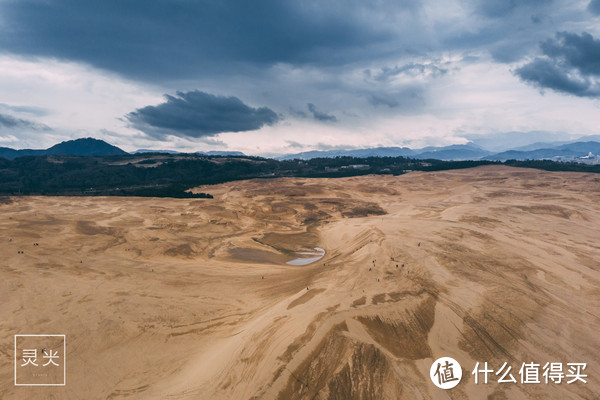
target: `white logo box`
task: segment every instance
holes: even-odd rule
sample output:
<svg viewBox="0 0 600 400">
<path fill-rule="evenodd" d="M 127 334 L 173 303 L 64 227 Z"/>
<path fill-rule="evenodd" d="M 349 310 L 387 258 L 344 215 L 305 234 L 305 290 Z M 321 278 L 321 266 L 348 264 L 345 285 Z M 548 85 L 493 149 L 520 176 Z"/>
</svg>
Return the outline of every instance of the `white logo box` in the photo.
<svg viewBox="0 0 600 400">
<path fill-rule="evenodd" d="M 15 367 L 14 376 L 14 385 L 17 386 L 66 386 L 66 335 L 62 334 L 14 334 L 14 369 Z M 17 383 L 18 360 L 17 355 L 17 337 L 63 337 L 63 357 L 62 361 L 63 365 L 63 383 L 45 383 L 41 384 L 37 383 L 32 384 L 22 383 Z"/>
</svg>

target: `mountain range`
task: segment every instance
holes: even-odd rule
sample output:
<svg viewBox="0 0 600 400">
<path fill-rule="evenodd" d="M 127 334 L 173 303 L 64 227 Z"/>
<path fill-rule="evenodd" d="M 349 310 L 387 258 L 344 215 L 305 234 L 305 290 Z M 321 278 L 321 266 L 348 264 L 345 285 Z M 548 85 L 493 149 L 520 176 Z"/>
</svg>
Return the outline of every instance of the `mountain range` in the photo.
<svg viewBox="0 0 600 400">
<path fill-rule="evenodd" d="M 591 154 L 592 152 L 592 156 L 600 153 L 600 142 L 589 141 L 587 142 L 575 142 L 562 144 L 551 147 L 547 147 L 529 150 L 511 150 L 483 157 L 484 160 L 503 161 L 510 159 L 520 160 L 535 159 L 581 159 Z"/>
<path fill-rule="evenodd" d="M 276 158 L 280 160 L 300 159 L 305 160 L 320 157 L 326 158 L 343 156 L 356 157 L 408 157 L 418 159 L 435 159 L 451 161 L 476 160 L 504 161 L 509 159 L 522 160 L 529 160 L 552 159 L 556 161 L 579 161 L 598 160 L 597 154 L 600 154 L 600 142 L 594 141 L 576 141 L 574 142 L 540 143 L 496 153 L 492 152 L 470 142 L 463 145 L 453 145 L 442 147 L 427 147 L 419 149 L 412 149 L 405 147 L 381 147 L 365 149 L 347 150 L 311 151 L 294 154 L 288 154 Z"/>
<path fill-rule="evenodd" d="M 205 152 L 199 151 L 191 154 L 205 155 L 208 156 L 245 156 L 245 154 L 241 152 L 237 151 L 211 151 Z M 171 150 L 159 150 L 143 149 L 139 149 L 131 153 L 132 154 L 156 153 L 167 154 L 183 154 L 177 151 Z"/>
<path fill-rule="evenodd" d="M 465 144 L 440 147 L 426 147 L 419 149 L 413 149 L 406 147 L 381 147 L 361 149 L 345 150 L 311 151 L 293 154 L 282 155 L 274 158 L 278 160 L 291 160 L 295 159 L 306 160 L 317 158 L 331 158 L 344 156 L 357 158 L 376 157 L 405 157 L 419 159 L 434 159 L 451 161 L 476 160 L 504 161 L 509 159 L 520 160 L 530 160 L 551 159 L 557 161 L 574 161 L 590 163 L 600 163 L 600 142 L 595 140 L 580 140 L 569 142 L 539 142 L 500 152 L 491 152 L 471 142 Z M 142 149 L 129 153 L 102 140 L 91 138 L 81 138 L 59 143 L 47 149 L 34 150 L 30 149 L 17 150 L 5 147 L 0 147 L 0 157 L 11 159 L 24 156 L 64 155 L 89 156 L 105 156 L 150 153 L 157 153 L 178 154 L 178 152 L 169 150 L 152 150 Z M 235 151 L 210 151 L 208 152 L 198 152 L 194 154 L 212 156 L 244 156 L 244 153 Z M 589 138 L 598 139 L 594 136 Z"/>
</svg>

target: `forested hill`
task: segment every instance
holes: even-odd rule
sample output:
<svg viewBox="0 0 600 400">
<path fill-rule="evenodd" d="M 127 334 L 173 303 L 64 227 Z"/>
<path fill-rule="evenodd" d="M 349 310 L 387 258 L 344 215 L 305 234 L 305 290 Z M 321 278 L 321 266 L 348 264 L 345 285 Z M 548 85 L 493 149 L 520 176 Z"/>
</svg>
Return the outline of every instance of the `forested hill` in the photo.
<svg viewBox="0 0 600 400">
<path fill-rule="evenodd" d="M 252 178 L 294 177 L 338 177 L 371 174 L 400 174 L 415 170 L 425 171 L 466 168 L 490 164 L 501 164 L 519 167 L 529 167 L 557 171 L 600 172 L 600 165 L 587 165 L 575 163 L 561 163 L 549 161 L 507 161 L 503 163 L 492 161 L 462 161 L 418 160 L 401 157 L 376 157 L 360 158 L 346 157 L 280 161 L 255 157 L 207 156 L 176 154 L 141 154 L 98 157 L 62 156 L 35 156 L 21 157 L 11 160 L 0 158 L 0 195 L 101 195 L 179 197 L 192 197 L 184 190 L 202 184 L 212 184 Z"/>
<path fill-rule="evenodd" d="M 104 141 L 92 138 L 81 138 L 75 140 L 65 141 L 57 144 L 47 149 L 24 149 L 20 150 L 4 147 L 0 147 L 0 157 L 8 159 L 14 159 L 19 157 L 28 156 L 66 155 L 91 156 L 103 156 L 124 155 L 128 153 L 119 148 Z"/>
</svg>

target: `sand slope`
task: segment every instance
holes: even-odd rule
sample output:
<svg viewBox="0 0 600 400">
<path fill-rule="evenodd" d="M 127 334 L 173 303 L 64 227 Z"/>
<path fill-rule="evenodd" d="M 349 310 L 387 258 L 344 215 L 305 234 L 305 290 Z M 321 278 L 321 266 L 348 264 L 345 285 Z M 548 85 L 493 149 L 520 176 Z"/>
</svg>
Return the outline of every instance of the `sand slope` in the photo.
<svg viewBox="0 0 600 400">
<path fill-rule="evenodd" d="M 338 179 L 284 179 L 243 181 L 196 189 L 213 194 L 214 200 L 115 198 L 15 198 L 0 205 L 0 398 L 113 399 L 532 399 L 587 399 L 600 398 L 600 176 L 591 174 L 556 173 L 494 166 L 473 169 L 388 176 L 368 176 Z M 21 333 L 63 333 L 67 335 L 67 385 L 63 387 L 13 387 L 13 335 Z M 512 365 L 515 378 L 522 362 L 587 362 L 588 384 L 552 385 L 501 384 L 475 385 L 470 373 L 478 360 L 498 367 L 505 361 Z M 431 362 L 441 356 L 451 356 L 463 365 L 463 382 L 450 392 L 437 389 L 428 378 Z M 324 259 L 307 266 L 285 265 L 300 252 L 316 247 L 327 250 Z"/>
</svg>

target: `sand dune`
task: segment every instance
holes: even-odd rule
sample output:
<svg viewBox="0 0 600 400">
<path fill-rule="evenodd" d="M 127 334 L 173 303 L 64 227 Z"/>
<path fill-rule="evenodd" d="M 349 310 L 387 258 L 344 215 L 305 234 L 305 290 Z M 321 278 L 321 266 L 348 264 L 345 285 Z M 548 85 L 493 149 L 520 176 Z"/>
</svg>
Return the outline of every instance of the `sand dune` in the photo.
<svg viewBox="0 0 600 400">
<path fill-rule="evenodd" d="M 15 198 L 0 204 L 2 237 L 0 241 L 0 399 L 110 399 L 600 399 L 600 176 L 592 174 L 552 172 L 492 166 L 465 170 L 335 179 L 292 178 L 235 182 L 195 189 L 213 194 L 215 199 L 69 198 L 47 197 Z M 13 387 L 13 335 L 22 333 L 58 333 L 67 335 L 67 385 L 63 387 Z M 522 362 L 586 362 L 588 384 L 475 384 L 471 372 L 477 361 L 499 366 L 509 361 L 516 377 Z M 433 359 L 449 355 L 463 365 L 463 381 L 451 391 L 438 390 L 428 378 Z M 327 252 L 321 260 L 306 266 L 286 265 L 301 252 L 313 252 L 317 246 Z"/>
</svg>

